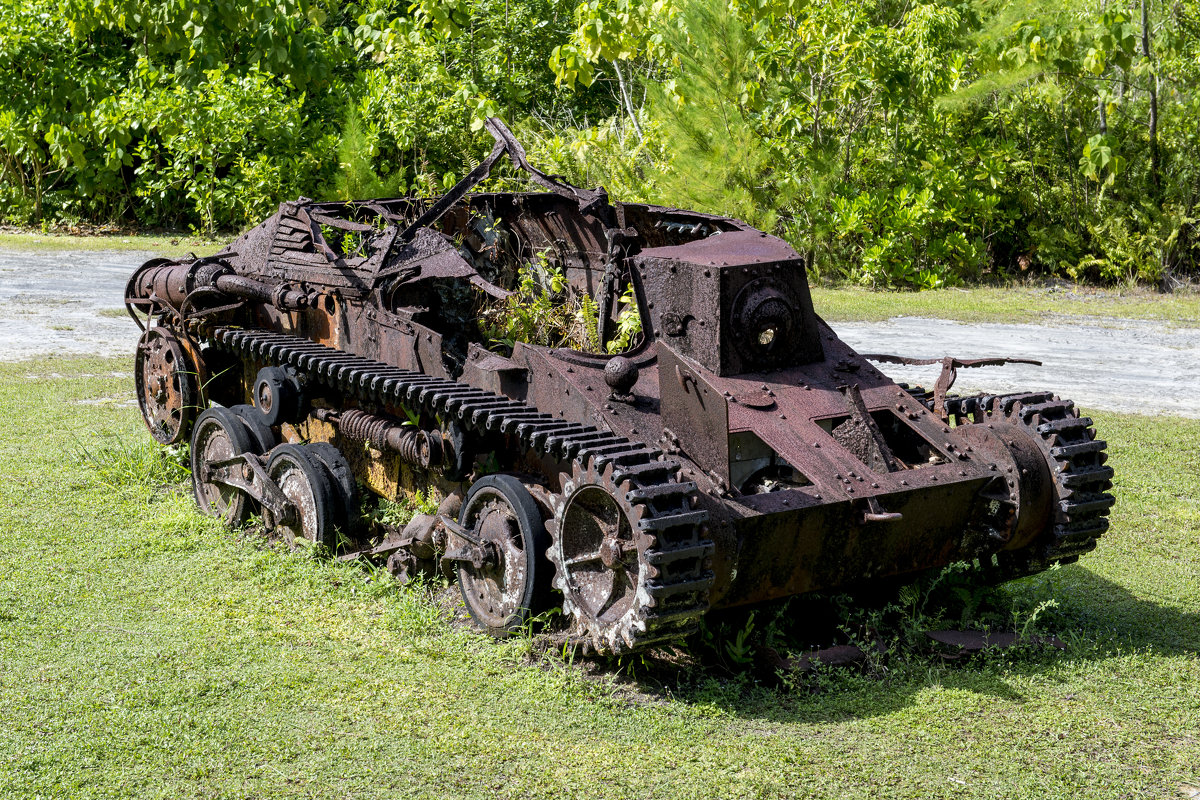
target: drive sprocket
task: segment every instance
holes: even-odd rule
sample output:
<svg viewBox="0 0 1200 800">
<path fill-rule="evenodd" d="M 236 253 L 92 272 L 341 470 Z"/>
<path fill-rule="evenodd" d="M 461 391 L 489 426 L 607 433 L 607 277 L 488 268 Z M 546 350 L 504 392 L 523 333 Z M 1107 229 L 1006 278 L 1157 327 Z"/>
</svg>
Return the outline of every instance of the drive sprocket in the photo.
<svg viewBox="0 0 1200 800">
<path fill-rule="evenodd" d="M 998 580 L 1007 580 L 1042 571 L 1056 562 L 1069 563 L 1095 548 L 1098 539 L 1108 528 L 1108 513 L 1115 500 L 1109 492 L 1114 471 L 1106 465 L 1106 442 L 1096 438 L 1091 419 L 1080 416 L 1073 403 L 1046 392 L 1033 392 L 996 396 L 953 397 L 946 400 L 947 417 L 953 425 L 986 425 L 1004 436 L 1005 431 L 1021 434 L 1041 452 L 1052 479 L 1051 513 L 1046 528 L 1027 546 L 997 553 Z"/>
<path fill-rule="evenodd" d="M 571 474 L 561 475 L 561 491 L 551 497 L 552 515 L 546 524 L 552 541 L 547 554 L 556 571 L 554 585 L 562 592 L 564 612 L 570 617 L 569 640 L 600 653 L 622 653 L 688 634 L 707 610 L 713 575 L 708 564 L 714 547 L 702 528 L 708 512 L 695 509 L 696 484 L 665 481 L 642 487 L 633 479 L 615 480 L 611 463 L 599 470 L 591 459 L 585 464 L 574 461 Z"/>
</svg>

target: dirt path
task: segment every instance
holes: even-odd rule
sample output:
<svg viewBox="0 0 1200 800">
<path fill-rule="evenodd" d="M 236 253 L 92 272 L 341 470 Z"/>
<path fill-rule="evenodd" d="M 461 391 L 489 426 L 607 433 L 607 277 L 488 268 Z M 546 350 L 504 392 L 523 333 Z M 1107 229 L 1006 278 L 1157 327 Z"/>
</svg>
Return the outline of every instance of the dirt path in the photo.
<svg viewBox="0 0 1200 800">
<path fill-rule="evenodd" d="M 1049 390 L 1086 408 L 1125 412 L 1200 417 L 1200 328 L 1180 328 L 1155 321 L 1094 318 L 1085 323 L 1077 318 L 1039 325 L 983 323 L 977 324 L 903 317 L 880 322 L 835 324 L 834 328 L 847 343 L 863 352 L 880 352 L 920 358 L 952 355 L 960 358 L 1006 356 L 1041 360 L 1042 367 L 1020 364 L 959 370 L 955 391 L 1002 393 L 1027 390 Z M 882 364 L 881 369 L 895 380 L 931 386 L 940 371 L 940 366 L 911 367 Z"/>
<path fill-rule="evenodd" d="M 24 252 L 0 250 L 0 361 L 17 361 L 50 354 L 82 354 L 106 356 L 132 354 L 139 330 L 124 312 L 123 295 L 126 282 L 135 267 L 154 255 L 149 253 L 129 252 Z"/>
<path fill-rule="evenodd" d="M 863 352 L 881 352 L 916 357 L 977 357 L 999 355 L 1039 359 L 1044 366 L 1015 365 L 960 370 L 956 390 L 1001 392 L 1047 389 L 1090 409 L 1200 417 L 1200 328 L 1182 328 L 1151 321 L 1097 318 L 1056 321 L 1037 325 L 957 322 L 901 317 L 881 322 L 840 322 L 833 327 L 850 345 Z M 154 254 L 133 252 L 32 252 L 0 251 L 0 361 L 17 361 L 50 354 L 120 355 L 132 353 L 138 330 L 122 311 L 123 286 L 134 268 Z M 931 385 L 939 368 L 881 365 L 884 372 L 898 380 Z"/>
</svg>

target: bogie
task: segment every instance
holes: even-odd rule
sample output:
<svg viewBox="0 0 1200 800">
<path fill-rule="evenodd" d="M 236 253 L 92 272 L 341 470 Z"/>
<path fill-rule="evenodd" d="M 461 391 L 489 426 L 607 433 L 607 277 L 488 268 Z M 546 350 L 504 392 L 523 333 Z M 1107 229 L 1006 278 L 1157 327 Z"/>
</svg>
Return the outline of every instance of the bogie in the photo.
<svg viewBox="0 0 1200 800">
<path fill-rule="evenodd" d="M 458 524 L 449 533 L 445 558 L 453 562 L 462 597 L 471 616 L 482 629 L 498 637 L 506 636 L 527 626 L 532 617 L 549 607 L 549 567 L 544 556 L 549 540 L 538 504 L 520 480 L 510 474 L 492 474 L 473 482 L 461 508 Z"/>
<path fill-rule="evenodd" d="M 319 545 L 331 549 L 336 546 L 335 526 L 339 509 L 339 498 L 326 469 L 311 453 L 305 445 L 285 444 L 273 449 L 267 464 L 267 474 L 287 502 L 281 509 L 266 509 L 264 515 L 267 526 L 280 535 L 286 544 L 294 549 L 303 543 Z"/>
<path fill-rule="evenodd" d="M 190 456 L 194 498 L 201 511 L 220 519 L 228 525 L 235 526 L 244 523 L 251 512 L 250 500 L 245 493 L 227 480 L 230 472 L 239 471 L 238 457 L 253 450 L 254 440 L 241 418 L 229 409 L 214 407 L 201 413 L 193 429 Z"/>
</svg>

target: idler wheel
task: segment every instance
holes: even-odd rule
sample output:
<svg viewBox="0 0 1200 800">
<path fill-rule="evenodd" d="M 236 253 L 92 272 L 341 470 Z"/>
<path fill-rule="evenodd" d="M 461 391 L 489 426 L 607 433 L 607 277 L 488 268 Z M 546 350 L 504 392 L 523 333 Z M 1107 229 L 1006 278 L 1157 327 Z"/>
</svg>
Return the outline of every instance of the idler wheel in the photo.
<svg viewBox="0 0 1200 800">
<path fill-rule="evenodd" d="M 288 502 L 286 512 L 280 517 L 264 507 L 264 519 L 268 528 L 279 534 L 291 549 L 296 549 L 300 539 L 332 549 L 337 544 L 334 524 L 338 501 L 326 472 L 317 459 L 311 457 L 305 446 L 293 444 L 283 444 L 273 450 L 267 465 L 267 474 Z"/>
<path fill-rule="evenodd" d="M 341 523 L 354 519 L 358 507 L 357 488 L 353 472 L 348 462 L 337 447 L 327 442 L 311 442 L 305 446 L 306 454 L 319 463 L 325 470 L 333 488 L 336 502 L 335 519 Z"/>
<path fill-rule="evenodd" d="M 274 427 L 286 422 L 297 422 L 303 415 L 304 398 L 298 379 L 286 369 L 279 367 L 266 367 L 259 371 L 255 380 L 254 395 L 254 403 L 267 425 Z"/>
<path fill-rule="evenodd" d="M 191 431 L 197 408 L 198 389 L 197 372 L 177 338 L 163 327 L 152 327 L 144 332 L 137 345 L 135 361 L 135 379 L 138 402 L 145 422 L 155 440 L 164 445 L 172 445 L 186 440 Z"/>
<path fill-rule="evenodd" d="M 194 425 L 190 455 L 194 496 L 200 510 L 204 513 L 220 519 L 228 525 L 236 526 L 246 522 L 250 510 L 249 499 L 243 491 L 224 482 L 222 478 L 233 475 L 232 471 L 241 469 L 240 465 L 227 463 L 238 456 L 254 450 L 254 444 L 250 434 L 240 418 L 231 409 L 215 407 L 202 412 Z"/>
<path fill-rule="evenodd" d="M 533 615 L 543 610 L 549 591 L 549 572 L 541 557 L 550 543 L 538 505 L 523 484 L 512 475 L 492 474 L 477 480 L 469 490 L 459 515 L 459 523 L 477 542 L 461 542 L 462 537 L 452 537 L 452 543 L 465 545 L 455 557 L 457 577 L 463 599 L 472 618 L 479 626 L 494 636 L 503 637 L 521 629 Z"/>
</svg>

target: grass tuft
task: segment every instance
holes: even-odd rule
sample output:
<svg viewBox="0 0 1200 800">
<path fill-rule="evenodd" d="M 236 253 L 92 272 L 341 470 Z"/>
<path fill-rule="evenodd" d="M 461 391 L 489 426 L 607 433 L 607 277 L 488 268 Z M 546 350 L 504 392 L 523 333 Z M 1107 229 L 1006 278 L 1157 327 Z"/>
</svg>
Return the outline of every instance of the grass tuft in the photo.
<svg viewBox="0 0 1200 800">
<path fill-rule="evenodd" d="M 145 435 L 128 435 L 109 434 L 95 438 L 92 442 L 78 444 L 75 452 L 77 460 L 89 467 L 98 481 L 114 489 L 133 490 L 188 491 L 184 484 L 190 481 L 189 449 L 186 444 L 164 448 Z"/>
</svg>

